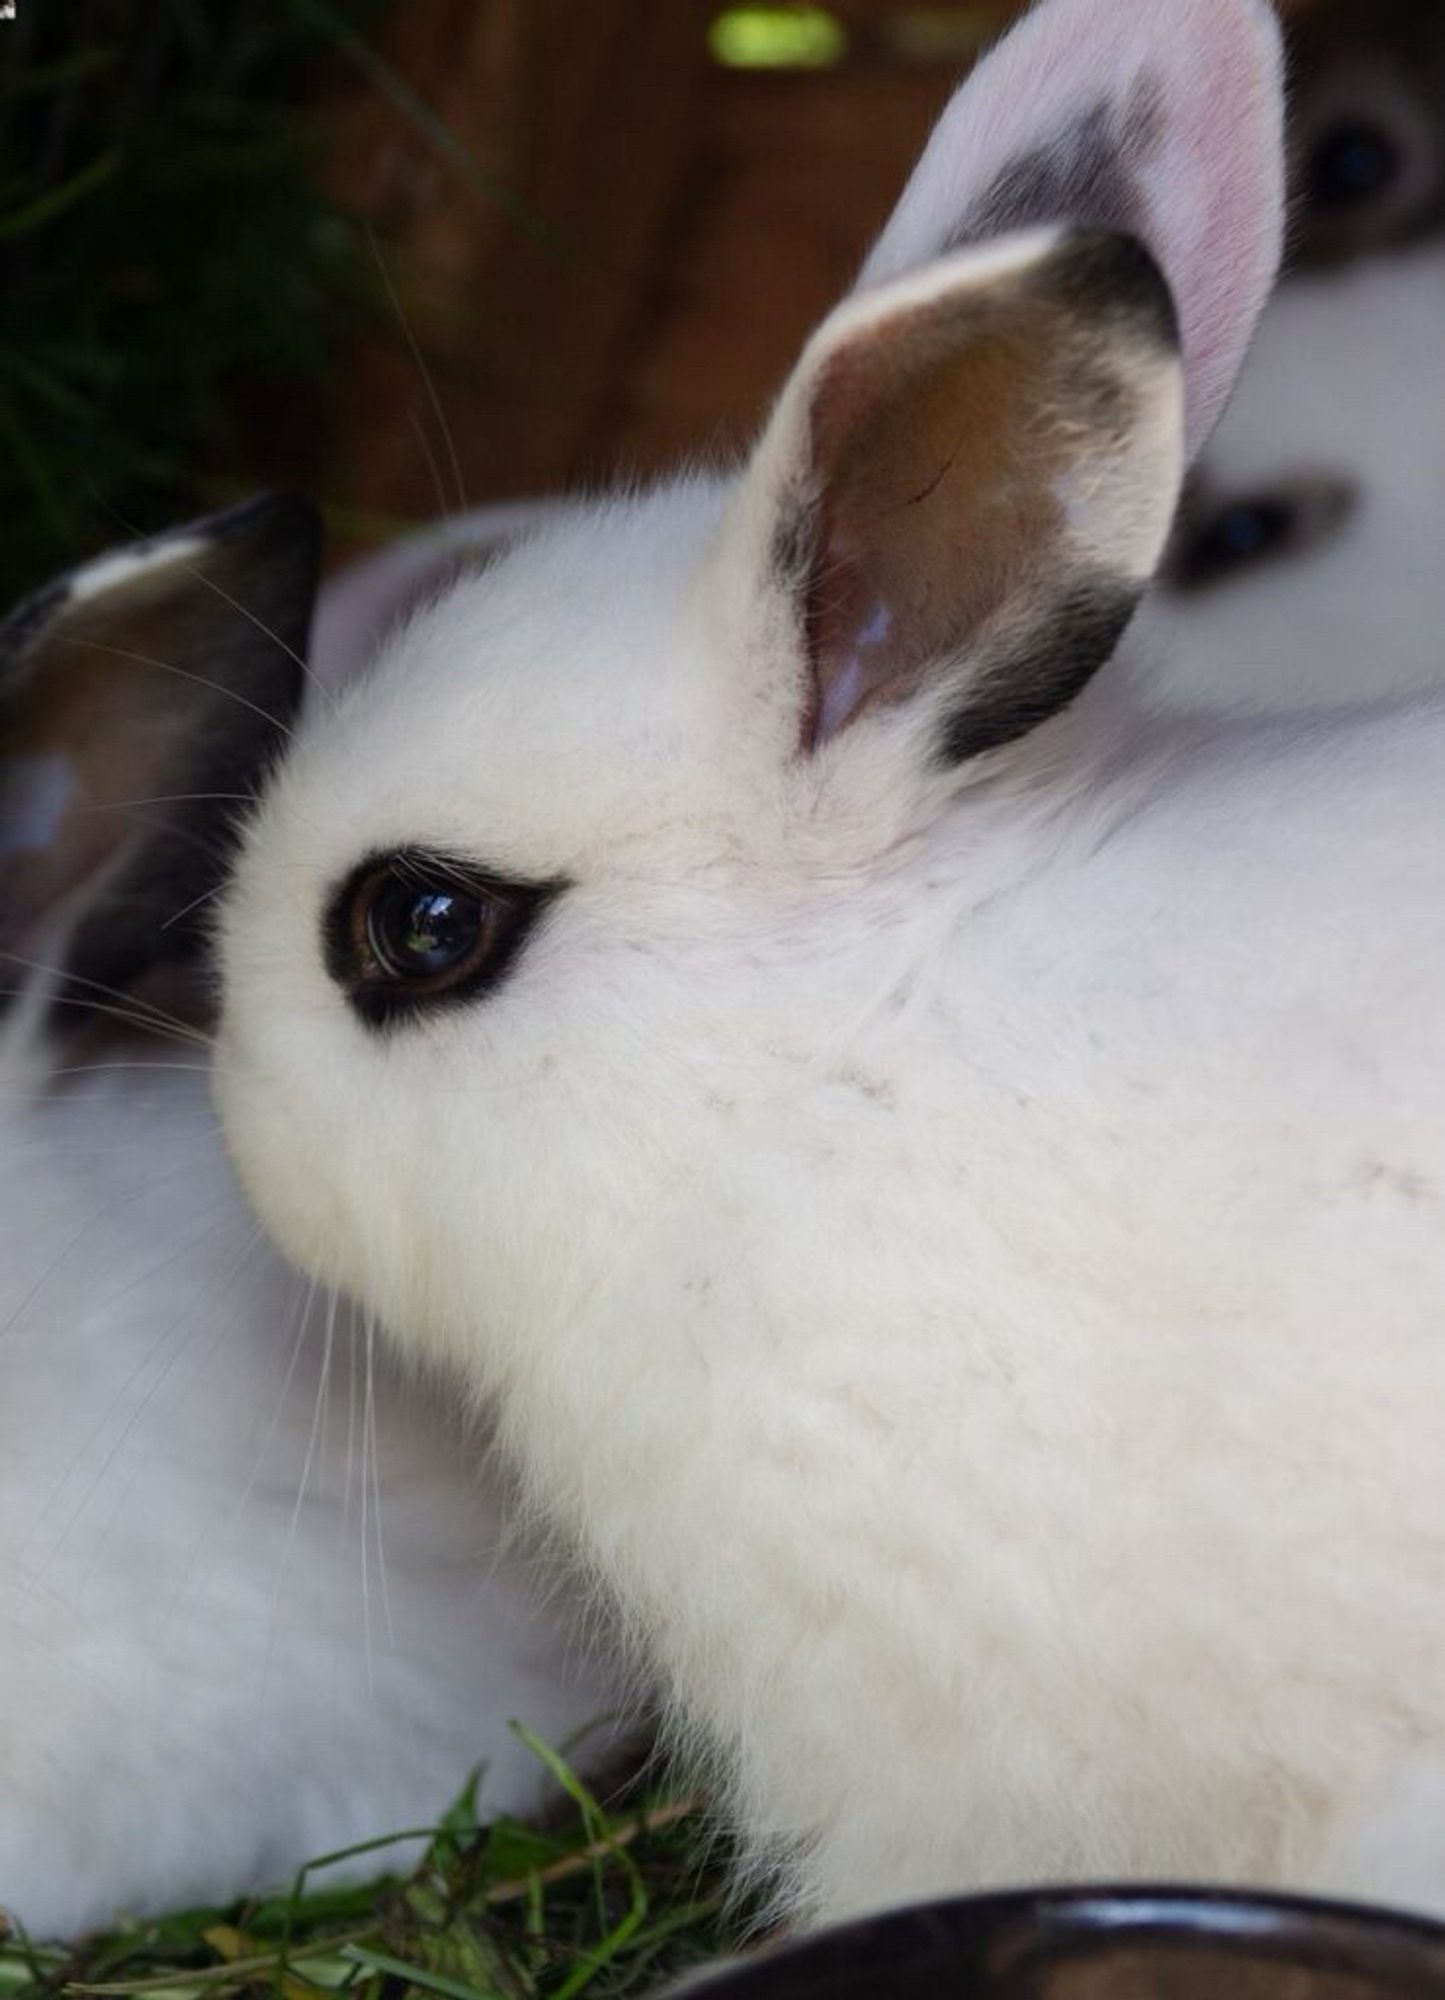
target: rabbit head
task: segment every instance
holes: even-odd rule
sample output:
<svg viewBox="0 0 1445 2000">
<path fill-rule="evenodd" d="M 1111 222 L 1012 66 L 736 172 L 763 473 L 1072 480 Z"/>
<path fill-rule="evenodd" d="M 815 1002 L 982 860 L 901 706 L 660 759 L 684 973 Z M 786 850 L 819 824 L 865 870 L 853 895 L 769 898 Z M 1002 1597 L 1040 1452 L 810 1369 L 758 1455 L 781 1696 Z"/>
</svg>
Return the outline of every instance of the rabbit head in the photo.
<svg viewBox="0 0 1445 2000">
<path fill-rule="evenodd" d="M 1186 459 L 1215 421 L 1275 270 L 1281 215 L 1280 87 L 1272 17 L 1256 0 L 1048 0 L 1003 42 L 956 96 L 852 296 L 814 336 L 741 478 L 697 477 L 563 514 L 410 623 L 318 732 L 303 731 L 255 820 L 220 925 L 226 1003 L 217 1089 L 235 1153 L 261 1215 L 303 1265 L 378 1304 L 395 1328 L 491 1377 L 596 1288 L 669 1193 L 715 1146 L 741 1100 L 777 1090 L 845 1030 L 848 984 L 834 958 L 887 948 L 873 894 L 964 787 L 1051 754 L 1051 723 L 1112 653 L 1163 547 Z"/>
<path fill-rule="evenodd" d="M 1445 574 L 1438 553 L 1445 520 L 1445 401 L 1438 367 L 1445 324 L 1445 17 L 1413 0 L 1322 0 L 1292 30 L 1290 153 L 1294 224 L 1290 272 L 1265 318 L 1235 399 L 1187 491 L 1161 582 L 1140 625 L 1161 691 L 1192 706 L 1262 711 L 1367 700 L 1432 688 L 1445 679 Z"/>
</svg>

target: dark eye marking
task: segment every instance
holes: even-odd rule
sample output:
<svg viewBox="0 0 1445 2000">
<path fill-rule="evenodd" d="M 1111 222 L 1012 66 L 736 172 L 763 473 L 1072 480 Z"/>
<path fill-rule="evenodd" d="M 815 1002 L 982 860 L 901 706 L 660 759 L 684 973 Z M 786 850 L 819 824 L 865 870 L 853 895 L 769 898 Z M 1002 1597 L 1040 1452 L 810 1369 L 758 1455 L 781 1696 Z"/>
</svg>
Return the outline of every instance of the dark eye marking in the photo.
<svg viewBox="0 0 1445 2000">
<path fill-rule="evenodd" d="M 1186 500 L 1181 510 L 1163 572 L 1163 583 L 1176 591 L 1190 591 L 1222 584 L 1275 560 L 1301 555 L 1327 542 L 1345 526 L 1357 506 L 1358 491 L 1347 481 L 1315 478 L 1218 503 L 1199 493 Z"/>
<path fill-rule="evenodd" d="M 467 862 L 421 850 L 405 849 L 371 856 L 352 871 L 332 897 L 323 922 L 323 954 L 327 970 L 361 1019 L 374 1028 L 413 1018 L 434 1007 L 476 1000 L 494 989 L 514 961 L 544 908 L 566 885 L 521 883 L 501 879 Z"/>
</svg>

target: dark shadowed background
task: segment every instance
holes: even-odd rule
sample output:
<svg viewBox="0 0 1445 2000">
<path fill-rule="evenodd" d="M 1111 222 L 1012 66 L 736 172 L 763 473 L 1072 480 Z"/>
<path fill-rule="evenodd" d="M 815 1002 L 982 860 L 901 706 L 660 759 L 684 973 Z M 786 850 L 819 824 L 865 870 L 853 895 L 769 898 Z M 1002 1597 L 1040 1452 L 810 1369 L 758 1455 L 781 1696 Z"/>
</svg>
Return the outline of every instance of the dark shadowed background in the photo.
<svg viewBox="0 0 1445 2000">
<path fill-rule="evenodd" d="M 744 439 L 808 329 L 846 284 L 960 72 L 1015 9 L 1012 0 L 941 6 L 846 0 L 823 6 L 727 7 L 714 0 L 69 0 L 23 0 L 0 34 L 0 606 L 86 552 L 266 485 L 299 485 L 322 499 L 338 553 L 368 544 L 449 507 L 659 468 Z"/>
</svg>

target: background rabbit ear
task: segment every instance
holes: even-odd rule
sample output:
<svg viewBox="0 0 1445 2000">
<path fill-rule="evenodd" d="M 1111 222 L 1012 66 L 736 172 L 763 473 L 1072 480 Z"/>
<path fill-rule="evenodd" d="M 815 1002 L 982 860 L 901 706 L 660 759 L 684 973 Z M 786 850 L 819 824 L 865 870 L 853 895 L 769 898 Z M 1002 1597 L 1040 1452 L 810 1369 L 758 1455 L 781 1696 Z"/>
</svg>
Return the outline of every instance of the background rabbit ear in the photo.
<svg viewBox="0 0 1445 2000">
<path fill-rule="evenodd" d="M 964 253 L 844 305 L 814 338 L 789 385 L 744 487 L 738 516 L 766 570 L 765 604 L 781 586 L 807 667 L 802 739 L 807 748 L 831 739 L 865 707 L 926 695 L 943 755 L 954 762 L 1011 741 L 1063 707 L 1111 653 L 1161 554 L 1182 479 L 1182 383 L 1174 312 L 1162 277 L 1136 240 L 1099 231 L 1045 231 Z"/>
<path fill-rule="evenodd" d="M 55 927 L 65 930 L 64 969 L 77 999 L 106 987 L 124 991 L 160 963 L 194 957 L 207 902 L 225 869 L 231 828 L 297 708 L 319 559 L 319 520 L 307 502 L 269 497 L 96 560 L 22 605 L 0 628 L 0 964 L 34 956 Z"/>
<path fill-rule="evenodd" d="M 309 659 L 312 675 L 323 684 L 333 687 L 370 662 L 388 633 L 460 576 L 477 572 L 519 539 L 556 514 L 564 503 L 552 499 L 479 508 L 435 523 L 344 566 L 326 582 L 317 602 Z"/>
<path fill-rule="evenodd" d="M 1100 226 L 1136 235 L 1168 279 L 1179 317 L 1187 381 L 1189 450 L 1196 453 L 1227 399 L 1278 266 L 1283 220 L 1283 156 L 1279 29 L 1266 0 L 1044 0 L 977 66 L 950 103 L 897 209 L 860 275 L 864 285 L 890 279 L 938 255 L 1007 231 L 1058 223 Z"/>
</svg>

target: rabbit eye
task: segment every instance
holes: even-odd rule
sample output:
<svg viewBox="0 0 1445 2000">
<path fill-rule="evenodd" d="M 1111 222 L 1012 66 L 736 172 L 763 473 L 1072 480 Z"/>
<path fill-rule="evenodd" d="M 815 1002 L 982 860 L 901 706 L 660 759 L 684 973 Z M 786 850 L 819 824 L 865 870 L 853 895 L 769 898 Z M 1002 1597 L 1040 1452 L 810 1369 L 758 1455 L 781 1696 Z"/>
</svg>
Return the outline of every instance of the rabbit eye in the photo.
<svg viewBox="0 0 1445 2000">
<path fill-rule="evenodd" d="M 1196 497 L 1184 506 L 1164 572 L 1164 582 L 1178 592 L 1220 584 L 1278 558 L 1300 555 L 1325 543 L 1341 530 L 1355 508 L 1356 492 L 1347 482 L 1314 478 L 1279 491 L 1239 497 L 1224 504 L 1204 505 Z"/>
<path fill-rule="evenodd" d="M 1389 191 L 1400 180 L 1404 164 L 1401 150 L 1395 139 L 1380 125 L 1362 120 L 1345 120 L 1331 127 L 1317 142 L 1307 162 L 1307 190 L 1311 199 L 1326 206 L 1341 207 L 1365 203 Z"/>
<path fill-rule="evenodd" d="M 324 927 L 324 954 L 328 970 L 363 1019 L 376 1026 L 436 1004 L 472 999 L 491 989 L 509 966 L 544 904 L 557 892 L 558 885 L 517 884 L 490 877 L 461 862 L 410 850 L 369 859 L 346 880 L 334 899 Z"/>
<path fill-rule="evenodd" d="M 485 897 L 454 888 L 418 888 L 394 878 L 375 895 L 366 914 L 367 939 L 376 963 L 385 976 L 397 979 L 432 978 L 452 972 L 469 959 L 486 933 L 490 912 Z"/>
</svg>

